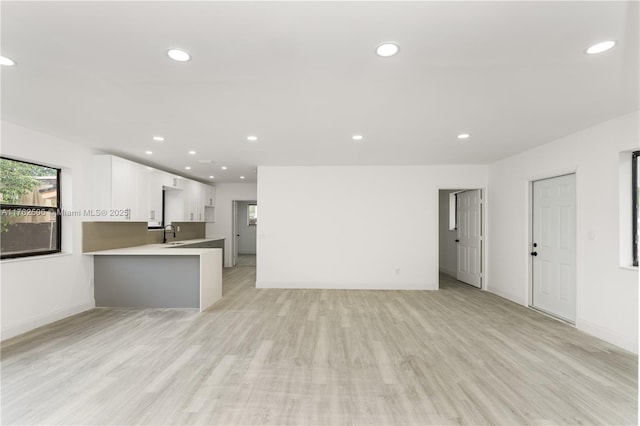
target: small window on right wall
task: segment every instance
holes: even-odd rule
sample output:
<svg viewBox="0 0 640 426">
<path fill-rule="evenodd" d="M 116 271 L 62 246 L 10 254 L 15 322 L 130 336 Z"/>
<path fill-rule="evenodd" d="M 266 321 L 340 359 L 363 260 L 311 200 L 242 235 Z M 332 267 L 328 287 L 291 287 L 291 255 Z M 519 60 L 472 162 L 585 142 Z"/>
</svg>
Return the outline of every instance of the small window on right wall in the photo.
<svg viewBox="0 0 640 426">
<path fill-rule="evenodd" d="M 632 249 L 633 257 L 633 265 L 638 267 L 638 247 L 640 227 L 639 203 L 640 197 L 640 186 L 639 188 L 640 180 L 639 176 L 640 170 L 639 162 L 640 160 L 640 151 L 635 151 L 632 155 L 632 208 L 633 212 L 632 219 L 632 227 L 633 233 L 632 237 L 633 245 Z"/>
<path fill-rule="evenodd" d="M 257 205 L 255 204 L 249 204 L 247 209 L 248 225 L 249 226 L 257 226 Z"/>
</svg>

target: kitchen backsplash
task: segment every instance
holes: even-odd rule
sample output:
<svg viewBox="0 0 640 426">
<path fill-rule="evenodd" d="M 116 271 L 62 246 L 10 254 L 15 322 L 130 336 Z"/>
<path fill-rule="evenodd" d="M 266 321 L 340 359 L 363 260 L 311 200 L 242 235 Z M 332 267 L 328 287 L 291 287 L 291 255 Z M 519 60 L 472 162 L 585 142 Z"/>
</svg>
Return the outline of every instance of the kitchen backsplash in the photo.
<svg viewBox="0 0 640 426">
<path fill-rule="evenodd" d="M 88 252 L 158 243 L 162 243 L 163 233 L 161 229 L 147 229 L 147 222 L 83 222 L 83 252 Z M 204 222 L 174 222 L 175 227 L 181 230 L 176 232 L 175 239 L 172 231 L 166 231 L 167 241 L 174 241 L 205 238 L 206 227 Z"/>
<path fill-rule="evenodd" d="M 173 237 L 173 231 L 167 230 L 166 235 L 168 242 L 194 239 L 205 238 L 206 230 L 205 222 L 174 222 L 173 224 L 176 228 L 176 237 Z M 146 244 L 162 243 L 163 233 L 161 229 L 150 229 L 147 234 L 147 240 Z M 177 228 L 181 229 L 177 232 Z"/>
</svg>

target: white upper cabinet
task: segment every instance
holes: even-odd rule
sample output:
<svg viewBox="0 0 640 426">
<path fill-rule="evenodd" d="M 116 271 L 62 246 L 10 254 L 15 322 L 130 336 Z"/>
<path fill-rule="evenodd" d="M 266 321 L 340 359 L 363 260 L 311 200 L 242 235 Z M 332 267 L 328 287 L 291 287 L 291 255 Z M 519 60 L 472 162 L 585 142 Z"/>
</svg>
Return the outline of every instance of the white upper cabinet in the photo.
<svg viewBox="0 0 640 426">
<path fill-rule="evenodd" d="M 183 196 L 184 210 L 184 221 L 191 222 L 205 222 L 205 206 L 214 207 L 215 199 L 215 188 L 209 185 L 194 181 L 188 180 L 184 182 L 184 192 Z"/>
<path fill-rule="evenodd" d="M 188 222 L 192 222 L 197 221 L 197 187 L 198 183 L 194 181 L 189 180 L 185 180 L 184 184 L 183 193 L 183 211 L 184 209 L 183 221 Z"/>
<path fill-rule="evenodd" d="M 215 187 L 205 184 L 199 182 L 198 190 L 199 192 L 198 197 L 199 203 L 197 207 L 197 213 L 199 222 L 207 221 L 207 211 L 206 207 L 213 207 L 215 202 Z"/>
<path fill-rule="evenodd" d="M 146 191 L 145 180 L 141 165 L 111 155 L 99 155 L 93 157 L 93 182 L 92 207 L 94 211 L 94 219 L 102 221 L 146 221 L 146 213 L 149 203 L 149 198 Z"/>
<path fill-rule="evenodd" d="M 202 198 L 204 201 L 204 222 L 215 222 L 215 199 L 216 193 L 215 188 L 216 187 L 204 184 L 202 188 Z"/>
<path fill-rule="evenodd" d="M 171 211 L 165 213 L 165 222 L 205 222 L 205 206 L 211 207 L 215 206 L 215 187 L 162 171 L 110 155 L 96 155 L 93 159 L 93 200 L 92 207 L 97 213 L 91 220 L 108 221 L 140 221 L 147 222 L 149 226 L 162 226 L 163 208 L 167 208 Z M 163 206 L 163 189 L 170 195 Z"/>
<path fill-rule="evenodd" d="M 206 207 L 211 207 L 215 206 L 215 187 L 206 184 L 202 184 L 201 188 L 202 192 L 201 199 L 203 200 L 205 208 Z"/>
<path fill-rule="evenodd" d="M 152 227 L 162 226 L 163 204 L 163 183 L 167 178 L 171 178 L 171 176 L 158 170 L 150 168 L 144 168 L 147 175 L 147 191 L 149 199 L 148 208 L 148 226 Z"/>
</svg>

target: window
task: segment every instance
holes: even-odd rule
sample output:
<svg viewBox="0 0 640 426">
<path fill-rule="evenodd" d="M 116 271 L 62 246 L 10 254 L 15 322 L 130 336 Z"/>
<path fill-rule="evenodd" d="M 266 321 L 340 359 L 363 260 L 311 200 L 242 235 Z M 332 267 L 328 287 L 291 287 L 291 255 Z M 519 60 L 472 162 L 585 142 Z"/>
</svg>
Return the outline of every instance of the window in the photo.
<svg viewBox="0 0 640 426">
<path fill-rule="evenodd" d="M 457 230 L 457 195 L 459 191 L 449 193 L 449 225 L 448 230 Z"/>
<path fill-rule="evenodd" d="M 256 226 L 257 224 L 257 205 L 255 204 L 249 204 L 247 209 L 248 215 L 247 213 L 248 219 L 248 226 Z"/>
<path fill-rule="evenodd" d="M 61 252 L 61 226 L 58 213 L 60 205 L 60 169 L 0 157 L 0 209 L 1 215 L 0 230 L 1 234 L 0 243 L 0 252 L 1 258 L 14 258 Z"/>
<path fill-rule="evenodd" d="M 640 227 L 639 205 L 640 193 L 640 189 L 639 187 L 640 181 L 639 177 L 640 169 L 638 162 L 640 161 L 640 151 L 634 151 L 632 157 L 632 208 L 633 214 L 632 219 L 633 239 L 632 237 L 633 245 L 632 249 L 633 257 L 633 266 L 638 266 L 638 247 Z"/>
</svg>

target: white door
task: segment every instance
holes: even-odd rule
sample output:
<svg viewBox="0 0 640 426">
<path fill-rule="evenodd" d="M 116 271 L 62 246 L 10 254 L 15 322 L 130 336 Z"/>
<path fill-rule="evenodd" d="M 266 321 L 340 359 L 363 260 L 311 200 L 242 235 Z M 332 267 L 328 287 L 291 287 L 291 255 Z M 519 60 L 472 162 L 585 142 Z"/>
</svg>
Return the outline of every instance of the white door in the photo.
<svg viewBox="0 0 640 426">
<path fill-rule="evenodd" d="M 533 182 L 533 245 L 531 253 L 533 269 L 533 307 L 571 322 L 575 322 L 576 312 L 576 197 L 575 174 L 552 178 Z"/>
<path fill-rule="evenodd" d="M 471 190 L 462 192 L 457 194 L 457 228 L 458 232 L 457 245 L 457 280 L 467 283 L 479 288 L 482 287 L 481 265 L 482 261 L 481 194 L 481 190 Z"/>
</svg>

